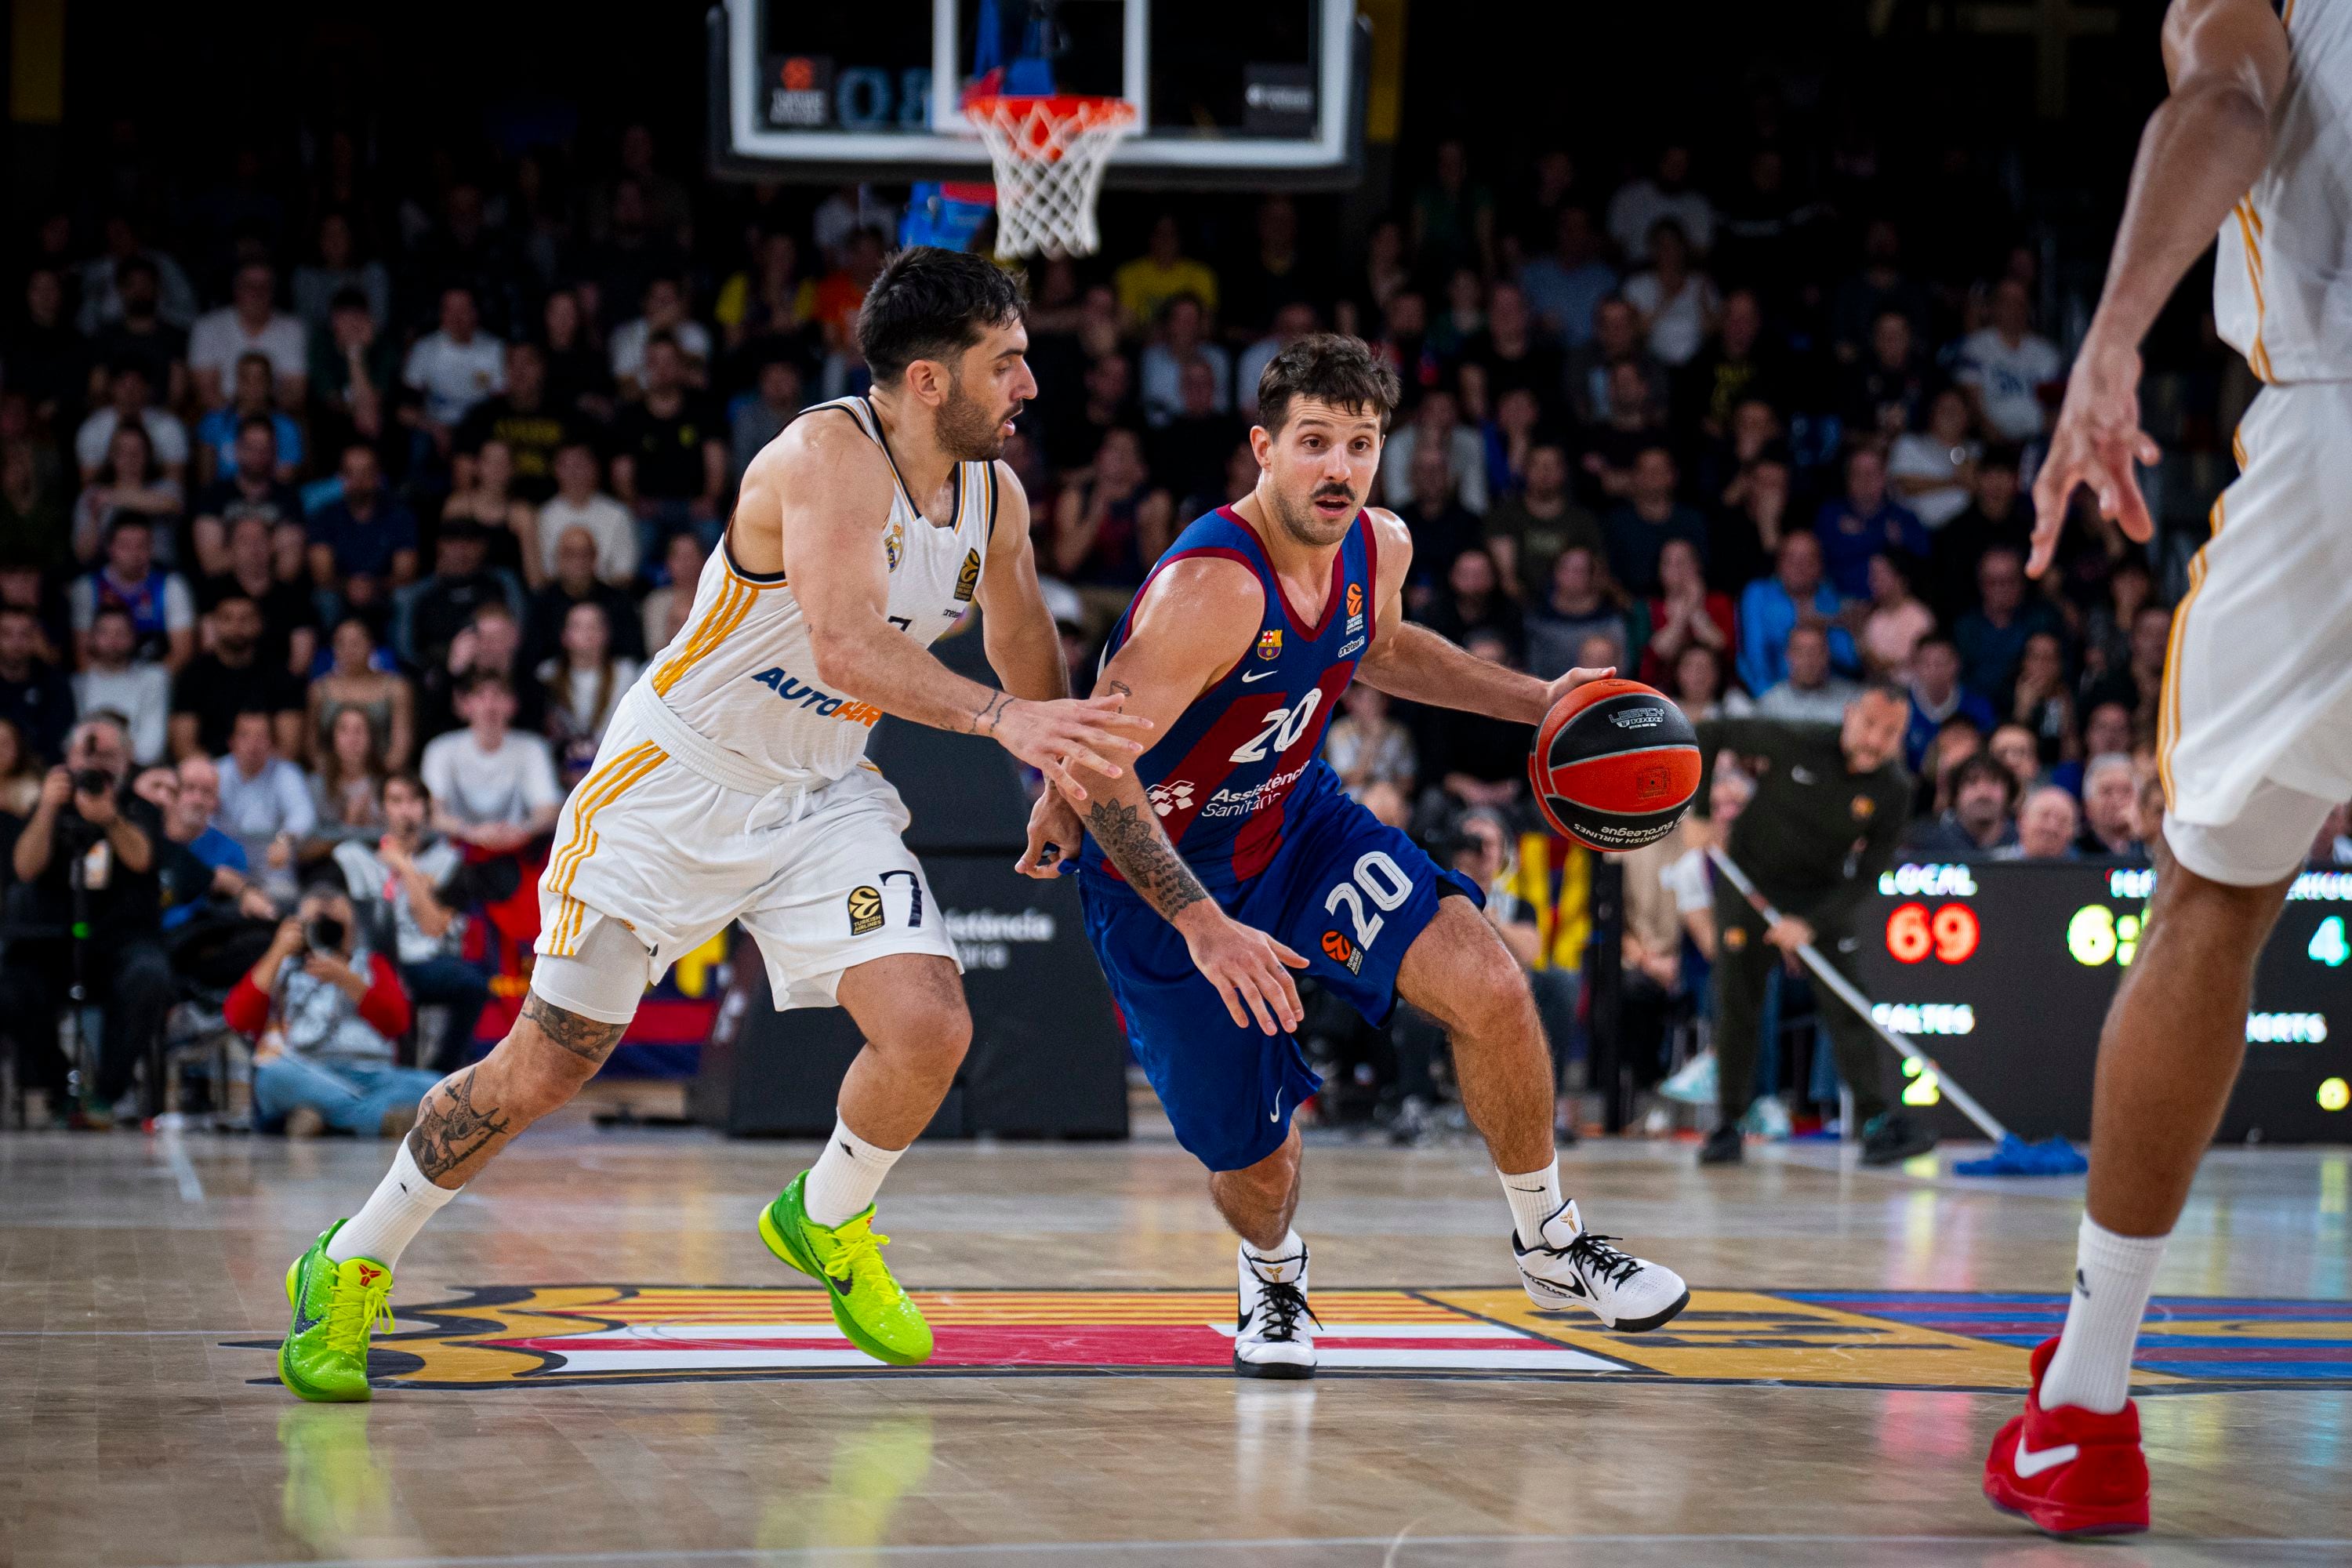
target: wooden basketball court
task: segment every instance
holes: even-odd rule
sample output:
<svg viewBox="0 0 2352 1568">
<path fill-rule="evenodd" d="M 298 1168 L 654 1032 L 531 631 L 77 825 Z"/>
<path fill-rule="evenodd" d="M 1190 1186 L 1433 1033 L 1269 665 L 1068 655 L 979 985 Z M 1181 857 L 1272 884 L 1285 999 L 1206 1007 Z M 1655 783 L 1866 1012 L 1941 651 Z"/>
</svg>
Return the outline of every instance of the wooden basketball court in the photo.
<svg viewBox="0 0 2352 1568">
<path fill-rule="evenodd" d="M 0 1563 L 20 1567 L 331 1563 L 550 1568 L 678 1564 L 1746 1564 L 2345 1563 L 2352 1553 L 2352 1287 L 2345 1150 L 2225 1152 L 2210 1159 L 2158 1283 L 2158 1320 L 2142 1342 L 2140 1394 L 2157 1490 L 2157 1532 L 2126 1547 L 2061 1547 L 1989 1510 L 1977 1493 L 1983 1447 L 2021 1399 L 2027 1348 L 2060 1321 L 2080 1182 L 1955 1180 L 1937 1161 L 1863 1173 L 1827 1148 L 1767 1152 L 1740 1170 L 1701 1173 L 1684 1145 L 1586 1146 L 1565 1156 L 1570 1185 L 1593 1221 L 1692 1279 L 1693 1307 L 1665 1331 L 1628 1338 L 1529 1311 L 1504 1250 L 1505 1212 L 1477 1147 L 1311 1146 L 1299 1227 L 1312 1244 L 1324 1372 L 1312 1384 L 1241 1382 L 1226 1371 L 1234 1253 L 1189 1159 L 1162 1136 L 1122 1145 L 923 1146 L 893 1173 L 879 1212 L 893 1261 L 938 1326 L 939 1360 L 919 1372 L 880 1369 L 835 1335 L 822 1300 L 769 1258 L 751 1221 L 810 1150 L 677 1132 L 598 1131 L 578 1117 L 537 1129 L 438 1218 L 404 1261 L 372 1406 L 303 1406 L 273 1381 L 288 1258 L 376 1180 L 380 1146 L 193 1135 L 0 1135 Z"/>
</svg>

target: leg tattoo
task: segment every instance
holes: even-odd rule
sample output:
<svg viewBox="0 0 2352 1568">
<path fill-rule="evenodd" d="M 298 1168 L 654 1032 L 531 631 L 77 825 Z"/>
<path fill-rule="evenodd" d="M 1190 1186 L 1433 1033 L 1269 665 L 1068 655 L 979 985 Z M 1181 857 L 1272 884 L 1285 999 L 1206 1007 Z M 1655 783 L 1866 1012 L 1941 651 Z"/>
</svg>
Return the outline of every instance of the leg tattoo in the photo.
<svg viewBox="0 0 2352 1568">
<path fill-rule="evenodd" d="M 550 1005 L 534 993 L 528 995 L 520 1016 L 535 1025 L 544 1038 L 574 1056 L 601 1066 L 625 1030 L 625 1025 L 609 1024 L 577 1015 Z"/>
<path fill-rule="evenodd" d="M 477 1110 L 472 1099 L 475 1070 L 469 1068 L 446 1080 L 427 1099 L 419 1119 L 410 1134 L 410 1152 L 420 1171 L 433 1182 L 463 1165 L 474 1154 L 510 1131 L 510 1121 L 501 1116 L 495 1105 Z"/>
</svg>

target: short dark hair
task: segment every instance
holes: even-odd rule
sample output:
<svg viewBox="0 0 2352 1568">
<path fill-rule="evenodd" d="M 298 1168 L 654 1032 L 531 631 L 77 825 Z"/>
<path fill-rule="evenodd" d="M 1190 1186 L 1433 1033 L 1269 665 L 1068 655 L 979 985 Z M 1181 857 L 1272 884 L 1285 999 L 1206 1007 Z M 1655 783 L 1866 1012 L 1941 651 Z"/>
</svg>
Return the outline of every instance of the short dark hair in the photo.
<svg viewBox="0 0 2352 1568">
<path fill-rule="evenodd" d="M 1017 321 L 1026 304 L 1020 280 L 977 254 L 917 245 L 890 257 L 868 290 L 856 323 L 859 348 L 876 384 L 894 382 L 918 359 L 952 360 L 977 342 L 987 328 Z"/>
<path fill-rule="evenodd" d="M 1999 783 L 2003 790 L 2005 808 L 2013 810 L 2018 804 L 2021 789 L 2015 775 L 1988 752 L 1979 752 L 1963 760 L 1954 770 L 1950 781 L 1951 795 L 1956 798 L 1959 790 L 1977 778 L 1990 778 Z"/>
<path fill-rule="evenodd" d="M 468 698 L 484 689 L 494 687 L 510 696 L 514 695 L 514 684 L 505 673 L 495 669 L 480 668 L 469 672 L 459 684 L 458 694 L 461 698 Z"/>
<path fill-rule="evenodd" d="M 277 433 L 274 420 L 267 415 L 253 415 L 246 416 L 238 421 L 236 433 L 239 437 L 249 430 L 257 427 L 275 439 Z"/>
<path fill-rule="evenodd" d="M 432 792 L 420 774 L 411 770 L 404 769 L 389 773 L 383 781 L 383 788 L 388 791 L 395 783 L 408 788 L 416 794 L 429 808 L 432 802 Z"/>
<path fill-rule="evenodd" d="M 1313 398 L 1339 407 L 1375 412 L 1385 435 L 1402 395 L 1397 375 L 1361 339 L 1340 333 L 1313 333 L 1276 353 L 1262 374 L 1258 389 L 1258 424 L 1271 434 L 1279 435 L 1297 398 Z"/>
</svg>

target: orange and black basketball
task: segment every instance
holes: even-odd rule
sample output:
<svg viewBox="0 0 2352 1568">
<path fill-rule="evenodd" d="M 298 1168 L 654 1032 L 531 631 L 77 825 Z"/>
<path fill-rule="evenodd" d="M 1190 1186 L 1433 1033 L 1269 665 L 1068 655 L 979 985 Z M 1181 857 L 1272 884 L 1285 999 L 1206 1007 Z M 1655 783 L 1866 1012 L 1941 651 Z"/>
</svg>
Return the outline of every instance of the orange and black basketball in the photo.
<svg viewBox="0 0 2352 1568">
<path fill-rule="evenodd" d="M 1577 688 L 1556 703 L 1538 726 L 1529 757 L 1529 775 L 1537 801 L 1550 825 L 1562 835 L 1598 851 L 1622 852 L 1654 843 L 1670 831 L 1696 795 L 1702 763 L 1694 730 L 1684 713 L 1662 693 L 1638 681 L 1611 678 Z"/>
</svg>

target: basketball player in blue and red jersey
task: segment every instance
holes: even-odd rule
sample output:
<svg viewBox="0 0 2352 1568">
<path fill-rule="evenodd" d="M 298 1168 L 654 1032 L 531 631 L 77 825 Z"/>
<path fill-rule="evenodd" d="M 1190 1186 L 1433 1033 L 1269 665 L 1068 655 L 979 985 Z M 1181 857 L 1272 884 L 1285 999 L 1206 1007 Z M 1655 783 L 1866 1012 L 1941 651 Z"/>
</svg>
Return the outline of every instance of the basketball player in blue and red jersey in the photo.
<svg viewBox="0 0 2352 1568">
<path fill-rule="evenodd" d="M 1310 1377 L 1314 1364 L 1307 1247 L 1293 1227 L 1302 1152 L 1292 1113 L 1321 1087 L 1292 1038 L 1302 1011 L 1290 970 L 1305 970 L 1377 1025 L 1402 996 L 1448 1028 L 1465 1108 L 1487 1141 L 1513 1218 L 1512 1245 L 1527 1291 L 1539 1308 L 1586 1307 L 1620 1331 L 1652 1330 L 1676 1316 L 1689 1298 L 1677 1274 L 1610 1247 L 1564 1195 L 1553 1145 L 1552 1065 L 1526 976 L 1483 913 L 1483 892 L 1350 799 L 1318 753 L 1326 727 L 1353 678 L 1402 698 L 1535 725 L 1567 689 L 1609 672 L 1577 670 L 1550 684 L 1478 659 L 1402 615 L 1412 541 L 1396 515 L 1366 507 L 1399 384 L 1359 339 L 1317 334 L 1282 350 L 1263 373 L 1253 446 L 1262 474 L 1251 495 L 1194 521 L 1160 560 L 1114 632 L 1097 685 L 1163 738 L 1117 778 L 1073 765 L 1087 794 L 1078 872 L 1088 934 L 1128 1023 L 1130 1039 L 1182 1143 L 1209 1168 L 1212 1198 L 1240 1237 L 1235 1371 L 1251 1376 Z M 1049 877 L 1082 835 L 1073 806 L 1049 789 L 1033 817 L 1024 871 Z"/>
</svg>

